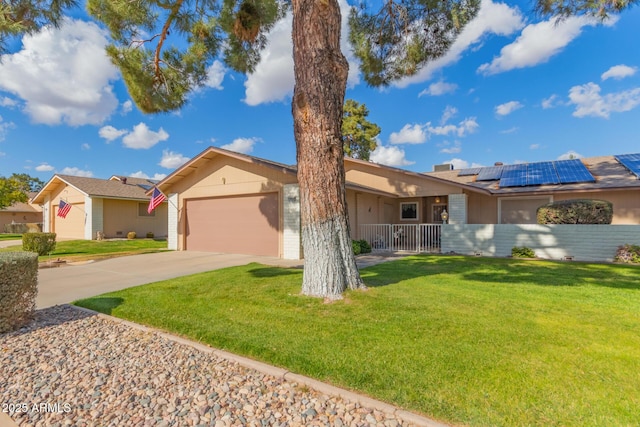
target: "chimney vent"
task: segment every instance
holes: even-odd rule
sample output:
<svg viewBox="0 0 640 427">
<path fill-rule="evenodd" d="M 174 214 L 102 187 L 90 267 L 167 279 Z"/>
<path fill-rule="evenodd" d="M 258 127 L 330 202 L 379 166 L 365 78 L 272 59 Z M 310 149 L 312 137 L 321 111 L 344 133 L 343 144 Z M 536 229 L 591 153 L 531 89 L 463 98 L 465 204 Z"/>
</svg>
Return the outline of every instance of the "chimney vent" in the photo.
<svg viewBox="0 0 640 427">
<path fill-rule="evenodd" d="M 441 164 L 439 165 L 434 165 L 433 167 L 433 171 L 435 172 L 448 171 L 453 170 L 453 165 L 451 164 Z"/>
<path fill-rule="evenodd" d="M 502 166 L 504 165 L 503 162 L 498 162 L 500 161 L 496 162 L 495 161 L 494 166 Z"/>
</svg>

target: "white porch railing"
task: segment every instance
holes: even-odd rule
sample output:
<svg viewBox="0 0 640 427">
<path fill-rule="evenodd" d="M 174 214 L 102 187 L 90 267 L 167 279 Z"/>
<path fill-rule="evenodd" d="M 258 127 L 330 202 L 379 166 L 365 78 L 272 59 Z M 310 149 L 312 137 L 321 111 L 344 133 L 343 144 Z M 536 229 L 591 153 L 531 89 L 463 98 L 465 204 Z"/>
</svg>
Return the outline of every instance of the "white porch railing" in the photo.
<svg viewBox="0 0 640 427">
<path fill-rule="evenodd" d="M 365 224 L 360 226 L 360 239 L 366 240 L 370 243 L 373 252 L 395 251 L 418 252 L 440 252 L 441 243 L 440 239 L 441 233 L 441 224 Z"/>
</svg>

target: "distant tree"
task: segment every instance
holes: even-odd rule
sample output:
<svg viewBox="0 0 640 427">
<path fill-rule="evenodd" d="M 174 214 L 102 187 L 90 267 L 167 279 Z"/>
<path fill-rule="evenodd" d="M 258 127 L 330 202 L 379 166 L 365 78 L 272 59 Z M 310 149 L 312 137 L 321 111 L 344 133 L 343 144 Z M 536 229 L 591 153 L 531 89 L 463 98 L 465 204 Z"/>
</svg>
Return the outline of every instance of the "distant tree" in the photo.
<svg viewBox="0 0 640 427">
<path fill-rule="evenodd" d="M 370 154 L 377 146 L 376 138 L 381 131 L 379 126 L 367 120 L 369 112 L 365 104 L 360 104 L 354 100 L 348 99 L 344 105 L 342 127 L 342 132 L 344 143 L 344 151 L 347 156 L 369 161 Z"/>
<path fill-rule="evenodd" d="M 41 190 L 45 183 L 37 177 L 33 177 L 27 174 L 21 173 L 23 174 L 18 174 L 14 173 L 11 177 L 21 183 L 26 192 L 36 192 Z"/>
<path fill-rule="evenodd" d="M 537 0 L 535 6 L 537 12 L 542 15 L 547 16 L 554 16 L 562 19 L 576 15 L 589 15 L 604 19 L 608 17 L 611 13 L 619 13 L 636 4 L 640 0 Z"/>
<path fill-rule="evenodd" d="M 363 287 L 353 254 L 346 200 L 343 141 L 341 127 L 349 65 L 341 50 L 341 12 L 338 0 L 86 0 L 89 13 L 109 28 L 113 42 L 107 48 L 107 54 L 122 73 L 130 95 L 140 110 L 149 113 L 174 111 L 184 105 L 190 93 L 206 82 L 208 65 L 220 57 L 237 72 L 252 72 L 259 61 L 270 29 L 290 8 L 293 18 L 292 34 L 295 83 L 292 106 L 297 155 L 302 241 L 305 259 L 302 289 L 303 294 L 335 299 L 345 290 Z M 370 10 L 364 2 L 352 9 L 349 20 L 350 40 L 366 81 L 373 86 L 387 85 L 395 79 L 414 74 L 427 63 L 445 53 L 463 28 L 477 13 L 481 0 L 388 0 Z M 5 23 L 0 22 L 0 43 L 6 34 L 15 35 L 19 30 L 4 24 L 18 21 L 15 17 L 22 6 L 43 12 L 45 3 L 65 5 L 73 2 L 34 0 L 2 1 Z"/>
<path fill-rule="evenodd" d="M 27 188 L 24 183 L 12 176 L 8 178 L 0 177 L 0 209 L 3 209 L 12 205 L 18 202 L 24 202 L 28 201 Z"/>
</svg>

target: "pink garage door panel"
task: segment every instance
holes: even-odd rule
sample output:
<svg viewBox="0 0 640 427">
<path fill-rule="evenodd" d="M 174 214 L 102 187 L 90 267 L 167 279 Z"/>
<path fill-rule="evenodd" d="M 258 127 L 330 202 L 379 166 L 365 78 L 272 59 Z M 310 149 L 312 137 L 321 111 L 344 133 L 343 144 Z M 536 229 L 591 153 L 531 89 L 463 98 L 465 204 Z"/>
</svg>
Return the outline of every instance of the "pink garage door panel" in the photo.
<svg viewBox="0 0 640 427">
<path fill-rule="evenodd" d="M 279 257 L 279 230 L 278 193 L 267 193 L 257 195 L 230 197 L 186 200 L 186 250 L 257 255 Z"/>
</svg>

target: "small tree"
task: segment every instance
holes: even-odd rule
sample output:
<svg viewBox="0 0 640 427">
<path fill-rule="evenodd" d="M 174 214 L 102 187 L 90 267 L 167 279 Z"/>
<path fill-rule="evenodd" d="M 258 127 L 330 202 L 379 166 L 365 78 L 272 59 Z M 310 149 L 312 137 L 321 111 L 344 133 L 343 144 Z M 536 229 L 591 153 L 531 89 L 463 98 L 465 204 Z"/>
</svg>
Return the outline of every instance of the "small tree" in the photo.
<svg viewBox="0 0 640 427">
<path fill-rule="evenodd" d="M 348 99 L 345 103 L 343 112 L 342 131 L 344 142 L 344 150 L 346 155 L 351 157 L 368 161 L 370 158 L 370 154 L 377 146 L 376 138 L 382 130 L 379 126 L 367 120 L 369 112 L 365 104 L 360 104 L 354 100 Z"/>
</svg>

